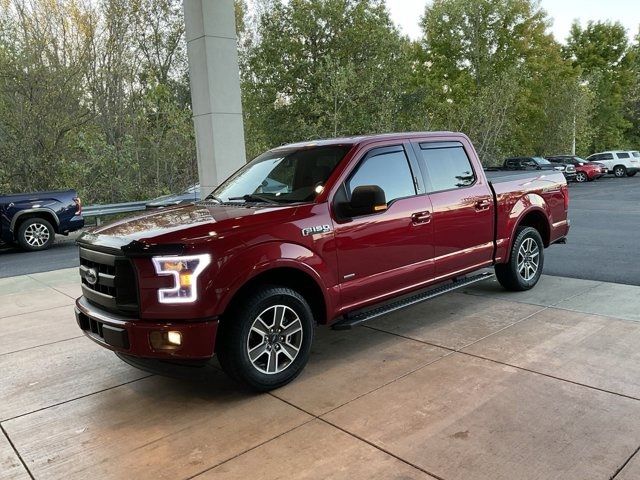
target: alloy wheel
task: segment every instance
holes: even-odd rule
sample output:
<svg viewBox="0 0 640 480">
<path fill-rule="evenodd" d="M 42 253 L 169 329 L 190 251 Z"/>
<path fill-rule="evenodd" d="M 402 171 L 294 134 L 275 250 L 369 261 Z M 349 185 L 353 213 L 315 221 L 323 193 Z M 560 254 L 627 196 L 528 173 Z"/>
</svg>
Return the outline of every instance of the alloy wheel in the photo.
<svg viewBox="0 0 640 480">
<path fill-rule="evenodd" d="M 33 223 L 26 228 L 24 232 L 24 236 L 25 240 L 29 246 L 34 247 L 42 247 L 49 241 L 50 235 L 49 229 L 46 225 L 39 223 Z"/>
<path fill-rule="evenodd" d="M 533 279 L 536 275 L 539 269 L 540 253 L 539 246 L 533 238 L 526 238 L 523 242 L 518 251 L 517 258 L 517 269 L 520 276 L 527 282 Z"/>
<path fill-rule="evenodd" d="M 272 305 L 257 316 L 252 325 L 248 336 L 246 346 L 248 357 L 255 369 L 265 374 L 274 375 L 280 373 L 289 367 L 297 357 L 302 346 L 303 338 L 302 323 L 297 313 L 291 308 L 285 305 Z"/>
<path fill-rule="evenodd" d="M 578 172 L 576 176 L 576 180 L 577 182 L 582 183 L 586 182 L 588 179 L 587 175 L 583 172 Z"/>
<path fill-rule="evenodd" d="M 625 176 L 625 170 L 621 167 L 617 167 L 614 172 L 615 176 L 620 178 Z"/>
</svg>

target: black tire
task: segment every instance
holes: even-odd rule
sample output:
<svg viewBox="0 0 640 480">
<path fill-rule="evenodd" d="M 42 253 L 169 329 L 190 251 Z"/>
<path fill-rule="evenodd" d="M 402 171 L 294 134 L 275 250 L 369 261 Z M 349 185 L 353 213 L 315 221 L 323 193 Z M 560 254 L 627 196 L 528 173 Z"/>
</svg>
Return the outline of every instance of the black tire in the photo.
<svg viewBox="0 0 640 480">
<path fill-rule="evenodd" d="M 621 165 L 615 165 L 613 169 L 614 176 L 618 178 L 622 178 L 626 176 L 627 174 L 627 170 L 625 166 Z"/>
<path fill-rule="evenodd" d="M 627 176 L 629 177 L 633 177 L 638 173 L 636 172 L 632 172 L 634 173 L 627 172 Z"/>
<path fill-rule="evenodd" d="M 21 223 L 18 229 L 16 240 L 21 248 L 28 251 L 36 251 L 45 250 L 51 247 L 55 240 L 55 230 L 49 221 L 41 218 L 30 218 Z"/>
<path fill-rule="evenodd" d="M 263 392 L 281 387 L 295 379 L 304 368 L 309 358 L 313 337 L 315 324 L 311 308 L 302 295 L 289 288 L 268 285 L 259 288 L 239 301 L 223 319 L 220 325 L 217 353 L 222 368 L 228 375 L 256 391 Z M 301 331 L 288 335 L 284 342 L 282 337 L 278 337 L 278 332 L 262 335 L 253 329 L 255 323 L 260 328 L 270 333 L 268 325 L 258 324 L 258 318 L 264 315 L 263 321 L 268 324 L 273 320 L 276 326 L 276 316 L 280 316 L 280 311 L 284 312 L 279 326 L 286 325 L 285 331 L 297 321 L 292 319 L 296 316 L 300 323 Z M 288 355 L 293 349 L 292 344 L 294 340 L 298 343 L 299 349 L 291 361 Z M 249 350 L 259 352 L 264 348 L 269 348 L 252 360 L 249 355 Z M 267 373 L 271 366 L 271 358 L 275 353 L 276 372 Z M 281 360 L 283 367 L 281 371 L 276 371 Z M 258 365 L 265 361 L 265 365 Z"/>
<path fill-rule="evenodd" d="M 538 282 L 542 273 L 544 262 L 544 245 L 540 233 L 535 229 L 531 227 L 519 227 L 516 231 L 516 237 L 510 252 L 508 263 L 495 265 L 495 270 L 496 276 L 499 282 L 506 290 L 513 291 L 525 291 L 534 287 Z M 529 239 L 537 244 L 538 252 L 538 263 L 534 274 L 530 277 L 522 274 L 519 267 L 520 249 L 526 241 L 529 246 Z M 530 273 L 529 267 L 525 267 L 526 272 Z"/>
<path fill-rule="evenodd" d="M 577 172 L 576 175 L 575 179 L 577 183 L 584 183 L 589 181 L 588 175 L 586 173 L 582 172 Z"/>
</svg>

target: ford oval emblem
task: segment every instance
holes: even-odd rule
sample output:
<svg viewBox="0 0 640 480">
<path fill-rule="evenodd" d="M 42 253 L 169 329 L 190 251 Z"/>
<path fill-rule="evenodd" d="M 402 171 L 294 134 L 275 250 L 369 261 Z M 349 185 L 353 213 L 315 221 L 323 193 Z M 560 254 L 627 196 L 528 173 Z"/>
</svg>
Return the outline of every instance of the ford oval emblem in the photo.
<svg viewBox="0 0 640 480">
<path fill-rule="evenodd" d="M 96 284 L 98 280 L 98 273 L 95 269 L 91 268 L 90 268 L 86 270 L 85 275 L 85 279 L 89 285 L 93 285 L 92 286 Z"/>
</svg>

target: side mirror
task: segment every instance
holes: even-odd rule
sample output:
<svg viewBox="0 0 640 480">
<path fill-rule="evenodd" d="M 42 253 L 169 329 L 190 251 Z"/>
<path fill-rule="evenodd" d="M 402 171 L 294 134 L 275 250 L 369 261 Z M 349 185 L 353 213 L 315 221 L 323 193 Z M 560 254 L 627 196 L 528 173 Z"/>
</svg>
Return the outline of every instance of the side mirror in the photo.
<svg viewBox="0 0 640 480">
<path fill-rule="evenodd" d="M 385 193 L 379 186 L 371 185 L 362 186 L 356 187 L 352 193 L 351 200 L 348 205 L 349 214 L 353 216 L 367 215 L 384 211 L 387 209 L 387 205 Z"/>
</svg>

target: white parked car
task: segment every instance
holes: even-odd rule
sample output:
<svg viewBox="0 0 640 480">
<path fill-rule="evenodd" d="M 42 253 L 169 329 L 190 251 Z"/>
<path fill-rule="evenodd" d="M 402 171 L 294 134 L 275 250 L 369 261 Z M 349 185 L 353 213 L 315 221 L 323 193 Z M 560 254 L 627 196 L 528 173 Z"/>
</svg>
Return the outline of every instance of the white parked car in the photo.
<svg viewBox="0 0 640 480">
<path fill-rule="evenodd" d="M 622 151 L 607 151 L 594 154 L 586 158 L 586 160 L 592 162 L 597 162 L 603 164 L 607 167 L 609 172 L 620 178 L 627 176 L 631 177 L 636 175 L 640 170 L 640 152 Z"/>
</svg>

